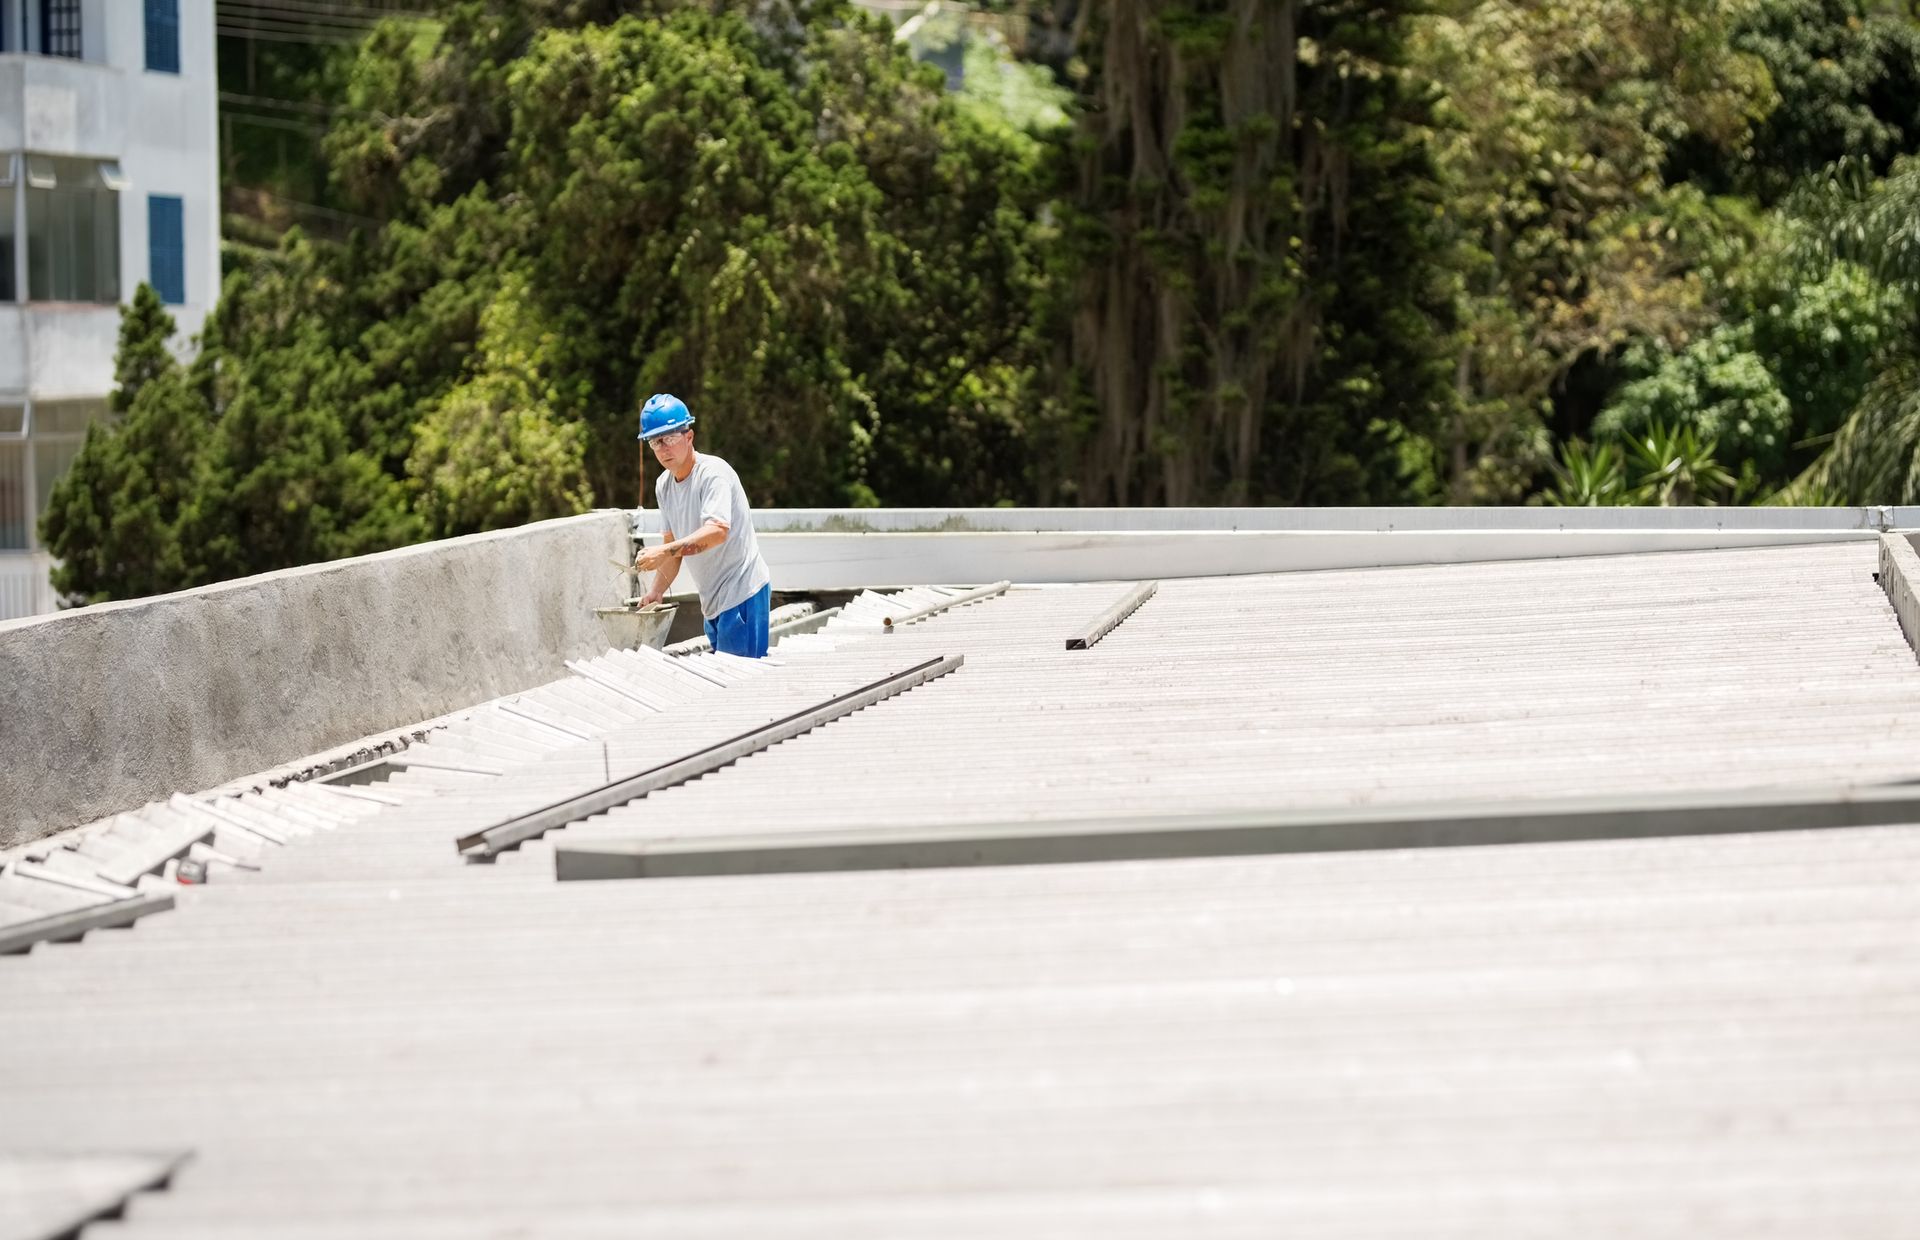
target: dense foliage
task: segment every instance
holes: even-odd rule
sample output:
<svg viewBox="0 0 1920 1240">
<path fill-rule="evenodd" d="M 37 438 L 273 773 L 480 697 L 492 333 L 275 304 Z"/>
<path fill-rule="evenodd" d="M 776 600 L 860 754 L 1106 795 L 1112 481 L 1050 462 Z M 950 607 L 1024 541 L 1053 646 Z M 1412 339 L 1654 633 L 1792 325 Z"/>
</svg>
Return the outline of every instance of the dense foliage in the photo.
<svg viewBox="0 0 1920 1240">
<path fill-rule="evenodd" d="M 185 349 L 145 289 L 124 318 L 116 424 L 94 432 L 48 511 L 43 531 L 74 597 L 113 598 L 635 499 L 634 409 L 653 390 L 678 392 L 761 504 L 1910 502 L 1920 498 L 1920 335 L 1920 29 L 1902 7 L 1830 0 L 1043 0 L 981 4 L 980 24 L 916 21 L 908 38 L 843 0 L 456 0 L 430 20 L 391 21 L 336 58 L 295 49 L 259 77 L 325 91 L 329 219 L 369 221 L 342 240 L 289 231 L 271 251 L 235 250 L 226 290 L 195 349 Z"/>
</svg>

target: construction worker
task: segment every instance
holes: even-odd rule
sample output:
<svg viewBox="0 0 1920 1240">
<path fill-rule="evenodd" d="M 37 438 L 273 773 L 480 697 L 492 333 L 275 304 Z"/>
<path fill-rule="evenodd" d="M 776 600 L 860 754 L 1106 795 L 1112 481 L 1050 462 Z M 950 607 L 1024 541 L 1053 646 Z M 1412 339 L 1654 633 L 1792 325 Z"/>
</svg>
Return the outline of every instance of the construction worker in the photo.
<svg viewBox="0 0 1920 1240">
<path fill-rule="evenodd" d="M 682 560 L 693 556 L 692 573 L 701 602 L 706 635 L 715 651 L 755 658 L 767 656 L 772 575 L 758 551 L 751 521 L 751 509 L 737 474 L 722 458 L 694 450 L 694 418 L 685 403 L 673 395 L 662 393 L 651 396 L 641 408 L 639 438 L 650 446 L 663 469 L 656 486 L 657 505 L 665 523 L 663 544 L 642 549 L 635 562 L 638 569 L 656 574 L 652 587 L 642 597 L 642 606 L 660 601 L 675 580 Z M 692 531 L 677 538 L 675 530 Z"/>
</svg>

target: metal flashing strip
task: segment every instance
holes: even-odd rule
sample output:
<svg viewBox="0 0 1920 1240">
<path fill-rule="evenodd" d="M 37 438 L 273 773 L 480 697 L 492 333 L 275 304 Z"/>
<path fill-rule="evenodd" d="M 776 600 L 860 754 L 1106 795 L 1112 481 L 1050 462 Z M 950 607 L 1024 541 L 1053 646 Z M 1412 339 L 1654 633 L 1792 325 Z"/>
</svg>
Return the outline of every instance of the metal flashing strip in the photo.
<svg viewBox="0 0 1920 1240">
<path fill-rule="evenodd" d="M 460 837 L 456 842 L 457 851 L 476 858 L 489 858 L 553 829 L 584 819 L 677 784 L 692 780 L 755 753 L 956 670 L 965 663 L 962 655 L 936 657 L 748 732 L 551 805 Z"/>
<path fill-rule="evenodd" d="M 1795 791 L 1773 790 L 1652 797 L 1580 798 L 1556 801 L 1258 811 L 1143 817 L 772 834 L 666 841 L 623 841 L 564 845 L 556 851 L 556 876 L 560 881 L 753 875 L 867 870 L 1026 865 L 1495 845 L 1800 830 L 1920 823 L 1920 788 L 1844 787 Z"/>
<path fill-rule="evenodd" d="M 458 762 L 415 755 L 406 750 L 389 756 L 383 760 L 388 766 L 402 768 L 410 767 L 466 775 L 497 777 L 504 774 L 504 769 L 496 765 L 467 762 Z"/>
<path fill-rule="evenodd" d="M 1065 642 L 1065 650 L 1087 650 L 1121 623 L 1158 591 L 1158 581 L 1147 581 L 1139 584 L 1101 614 L 1086 628 L 1076 635 L 1068 637 Z"/>
<path fill-rule="evenodd" d="M 21 953 L 42 942 L 55 942 L 78 938 L 90 930 L 125 926 L 149 914 L 172 909 L 175 899 L 170 893 L 144 894 L 58 913 L 28 921 L 16 922 L 0 928 L 0 955 Z"/>
<path fill-rule="evenodd" d="M 883 619 L 883 628 L 890 630 L 898 626 L 913 623 L 942 612 L 1003 594 L 1010 588 L 1010 580 L 1000 581 L 941 600 L 901 614 L 888 616 Z"/>
</svg>

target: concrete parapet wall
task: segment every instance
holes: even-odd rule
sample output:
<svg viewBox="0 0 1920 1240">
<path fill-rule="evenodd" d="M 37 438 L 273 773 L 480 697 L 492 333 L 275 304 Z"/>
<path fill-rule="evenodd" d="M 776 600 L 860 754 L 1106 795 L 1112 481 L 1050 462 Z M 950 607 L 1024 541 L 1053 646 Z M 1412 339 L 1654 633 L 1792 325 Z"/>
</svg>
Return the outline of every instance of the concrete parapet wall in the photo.
<svg viewBox="0 0 1920 1240">
<path fill-rule="evenodd" d="M 205 788 L 307 754 L 564 676 L 564 659 L 599 653 L 608 643 L 591 609 L 623 598 L 627 583 L 609 561 L 629 558 L 627 514 L 605 511 L 226 582 L 189 591 L 0 624 L 0 846 L 18 843 L 181 791 Z"/>
<path fill-rule="evenodd" d="M 1913 536 L 1902 534 L 1881 534 L 1879 541 L 1879 582 L 1889 597 L 1907 641 L 1920 654 L 1920 593 L 1920 552 L 1916 551 Z"/>
</svg>

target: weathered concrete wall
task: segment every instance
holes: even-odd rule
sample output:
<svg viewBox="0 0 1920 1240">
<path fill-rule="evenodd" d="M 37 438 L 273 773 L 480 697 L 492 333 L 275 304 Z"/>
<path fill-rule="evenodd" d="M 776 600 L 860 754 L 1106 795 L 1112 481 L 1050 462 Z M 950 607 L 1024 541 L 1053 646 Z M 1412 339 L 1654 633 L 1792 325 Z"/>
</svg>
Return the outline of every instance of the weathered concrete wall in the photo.
<svg viewBox="0 0 1920 1240">
<path fill-rule="evenodd" d="M 1879 579 L 1892 604 L 1908 642 L 1920 654 L 1920 593 L 1920 554 L 1915 547 L 1915 537 L 1902 534 L 1881 534 L 1879 541 Z"/>
<path fill-rule="evenodd" d="M 22 842 L 178 791 L 204 788 L 313 752 L 563 676 L 565 658 L 595 654 L 608 644 L 591 608 L 619 601 L 628 584 L 609 561 L 629 558 L 627 514 L 605 511 L 49 616 L 0 623 L 0 846 Z"/>
</svg>

